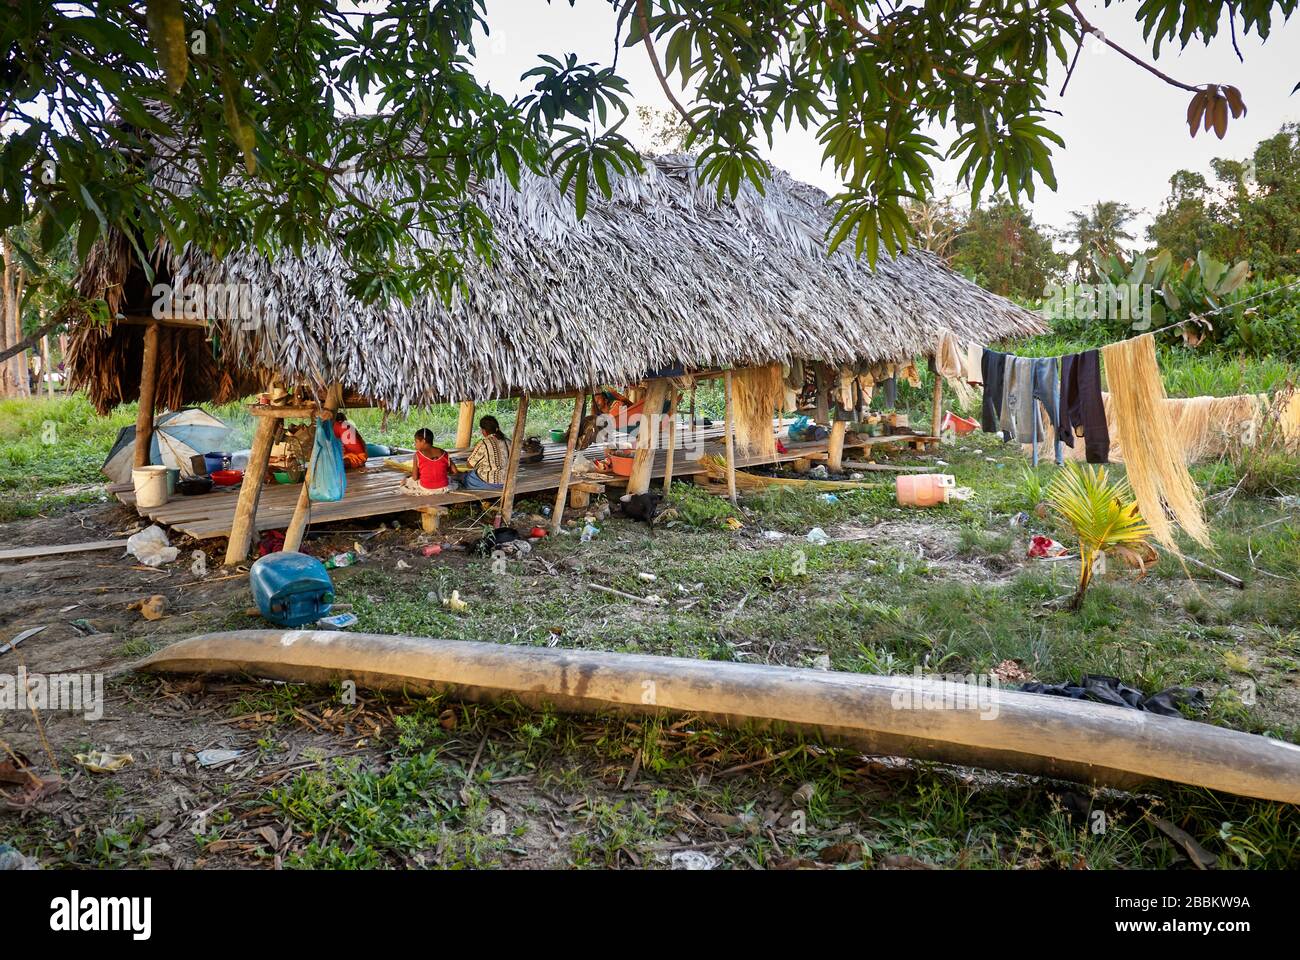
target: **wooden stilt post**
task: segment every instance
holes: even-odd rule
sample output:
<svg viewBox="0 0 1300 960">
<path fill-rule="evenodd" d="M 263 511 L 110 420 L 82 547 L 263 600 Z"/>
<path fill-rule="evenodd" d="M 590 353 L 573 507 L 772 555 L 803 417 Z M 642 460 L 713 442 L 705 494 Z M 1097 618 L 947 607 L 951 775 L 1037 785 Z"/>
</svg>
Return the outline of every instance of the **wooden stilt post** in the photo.
<svg viewBox="0 0 1300 960">
<path fill-rule="evenodd" d="M 469 447 L 473 438 L 475 407 L 474 401 L 468 400 L 460 402 L 455 445 L 457 449 L 464 449 Z"/>
<path fill-rule="evenodd" d="M 847 421 L 837 420 L 832 423 L 829 438 L 827 468 L 831 473 L 842 473 L 843 450 L 847 426 Z"/>
<path fill-rule="evenodd" d="M 584 395 L 580 393 L 574 398 L 574 407 L 560 479 L 552 515 L 551 534 L 557 536 L 561 528 L 578 436 L 584 404 Z"/>
<path fill-rule="evenodd" d="M 248 461 L 238 498 L 224 562 L 229 566 L 243 562 L 247 559 L 251 542 L 256 532 L 255 519 L 271 451 L 282 421 L 274 417 L 260 417 L 256 427 Z"/>
<path fill-rule="evenodd" d="M 670 389 L 670 398 L 668 414 L 668 431 L 663 488 L 666 497 L 670 492 L 673 474 L 676 440 L 676 415 L 680 397 L 680 393 L 675 386 Z"/>
<path fill-rule="evenodd" d="M 935 383 L 933 392 L 932 427 L 931 436 L 938 437 L 940 433 L 943 410 L 943 377 L 935 370 Z"/>
<path fill-rule="evenodd" d="M 631 495 L 643 494 L 649 490 L 656 451 L 659 446 L 659 431 L 663 407 L 669 383 L 661 378 L 649 382 L 644 392 L 644 403 L 642 417 L 637 433 L 637 442 L 626 492 Z"/>
<path fill-rule="evenodd" d="M 144 328 L 140 392 L 134 449 L 134 467 L 142 467 L 149 464 L 154 418 L 154 411 L 159 360 L 160 323 L 151 323 Z"/>
<path fill-rule="evenodd" d="M 525 438 L 528 398 L 526 394 L 520 397 L 516 417 L 514 431 L 511 438 L 510 449 L 507 467 L 507 474 L 503 488 L 501 502 L 501 522 L 508 525 L 512 516 L 515 491 L 517 484 L 517 471 L 522 448 Z"/>
<path fill-rule="evenodd" d="M 731 370 L 726 370 L 724 377 L 725 421 L 724 439 L 726 459 L 726 472 L 729 498 L 733 505 L 738 502 L 735 477 L 734 428 L 733 387 L 733 375 Z"/>
<path fill-rule="evenodd" d="M 309 466 L 303 481 L 293 515 L 286 532 L 283 548 L 284 552 L 295 552 L 299 551 L 310 521 L 311 505 L 309 490 L 311 475 L 311 467 Z M 321 416 L 329 421 L 323 429 L 332 429 L 333 416 L 342 404 L 342 386 L 337 384 L 329 389 Z M 316 429 L 322 429 L 321 423 L 317 422 Z"/>
</svg>

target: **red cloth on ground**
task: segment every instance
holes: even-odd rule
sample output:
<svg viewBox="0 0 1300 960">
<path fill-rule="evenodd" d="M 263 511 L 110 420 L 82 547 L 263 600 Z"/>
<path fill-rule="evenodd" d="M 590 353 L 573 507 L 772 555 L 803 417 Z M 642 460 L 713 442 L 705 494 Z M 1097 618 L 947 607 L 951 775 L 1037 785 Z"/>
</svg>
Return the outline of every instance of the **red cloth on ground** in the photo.
<svg viewBox="0 0 1300 960">
<path fill-rule="evenodd" d="M 445 452 L 441 457 L 434 459 L 429 458 L 417 451 L 415 456 L 420 486 L 429 489 L 440 489 L 448 486 L 448 479 L 451 463 L 449 456 Z"/>
</svg>

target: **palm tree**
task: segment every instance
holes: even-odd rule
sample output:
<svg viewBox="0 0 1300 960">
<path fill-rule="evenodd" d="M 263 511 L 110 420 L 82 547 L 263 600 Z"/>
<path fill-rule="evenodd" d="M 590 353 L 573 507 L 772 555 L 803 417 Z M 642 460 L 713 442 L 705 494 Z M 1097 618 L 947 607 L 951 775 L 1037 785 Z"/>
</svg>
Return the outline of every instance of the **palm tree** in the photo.
<svg viewBox="0 0 1300 960">
<path fill-rule="evenodd" d="M 1100 278 L 1094 264 L 1094 257 L 1104 258 L 1112 254 L 1123 254 L 1123 242 L 1132 242 L 1134 237 L 1126 228 L 1140 212 L 1126 204 L 1115 201 L 1099 201 L 1087 210 L 1072 211 L 1073 224 L 1060 236 L 1074 247 L 1068 258 L 1075 268 L 1076 279 L 1080 282 L 1096 283 Z"/>
<path fill-rule="evenodd" d="M 1092 578 L 1097 558 L 1108 550 L 1119 548 L 1141 550 L 1150 531 L 1134 500 L 1128 480 L 1123 477 L 1111 480 L 1105 467 L 1081 466 L 1071 460 L 1054 478 L 1047 491 L 1048 502 L 1071 527 L 1078 538 L 1082 566 L 1078 586 L 1069 606 L 1072 611 L 1079 609 Z"/>
</svg>

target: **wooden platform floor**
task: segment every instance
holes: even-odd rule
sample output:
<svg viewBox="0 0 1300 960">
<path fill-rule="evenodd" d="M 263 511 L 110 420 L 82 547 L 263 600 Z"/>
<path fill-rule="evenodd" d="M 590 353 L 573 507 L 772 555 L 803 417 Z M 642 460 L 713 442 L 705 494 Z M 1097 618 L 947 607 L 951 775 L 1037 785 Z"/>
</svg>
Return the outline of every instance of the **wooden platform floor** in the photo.
<svg viewBox="0 0 1300 960">
<path fill-rule="evenodd" d="M 333 503 L 312 503 L 311 522 L 317 524 L 385 515 L 431 507 L 500 499 L 499 491 L 459 491 L 431 496 L 413 496 L 402 493 L 399 486 L 406 475 L 383 466 L 383 458 L 374 458 L 362 469 L 348 472 L 345 498 Z M 140 515 L 196 539 L 228 537 L 232 526 L 239 487 L 216 488 L 209 494 L 187 497 L 178 495 L 162 506 L 136 509 Z M 515 499 L 558 488 L 565 448 L 563 444 L 547 444 L 543 462 L 519 465 Z M 283 529 L 290 523 L 302 485 L 269 483 L 263 487 L 255 522 L 256 530 Z M 706 471 L 696 456 L 700 453 L 724 457 L 720 426 L 697 428 L 697 438 L 680 437 L 674 459 L 674 477 L 686 477 Z M 873 437 L 851 434 L 846 440 L 846 451 L 881 444 L 909 444 L 920 449 L 935 439 L 911 436 Z M 778 463 L 805 458 L 824 458 L 827 448 L 826 440 L 795 443 L 783 438 L 788 453 L 778 455 Z M 124 504 L 135 507 L 134 493 L 129 484 L 114 484 L 107 488 Z M 625 485 L 625 478 L 590 472 L 572 480 Z M 656 450 L 651 477 L 663 478 L 667 450 Z M 590 462 L 604 456 L 604 449 L 595 445 L 582 452 Z M 769 461 L 755 457 L 737 457 L 738 468 Z M 452 454 L 454 460 L 464 459 L 464 452 Z"/>
</svg>

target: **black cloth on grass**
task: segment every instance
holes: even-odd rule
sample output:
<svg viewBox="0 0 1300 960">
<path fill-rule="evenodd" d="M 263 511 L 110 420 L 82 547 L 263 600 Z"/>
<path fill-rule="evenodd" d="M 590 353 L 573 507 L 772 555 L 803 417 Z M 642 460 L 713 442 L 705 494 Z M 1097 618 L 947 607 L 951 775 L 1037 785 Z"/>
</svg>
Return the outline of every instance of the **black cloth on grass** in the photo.
<svg viewBox="0 0 1300 960">
<path fill-rule="evenodd" d="M 1101 675 L 1084 675 L 1080 684 L 1064 683 L 1057 684 L 1031 683 L 1023 684 L 1020 689 L 1024 692 L 1063 696 L 1078 700 L 1085 699 L 1116 706 L 1143 710 L 1165 716 L 1184 717 L 1177 704 L 1188 703 L 1198 708 L 1206 707 L 1206 701 L 1202 690 L 1177 687 L 1172 687 L 1148 697 L 1138 690 L 1121 683 L 1117 677 Z"/>
</svg>

